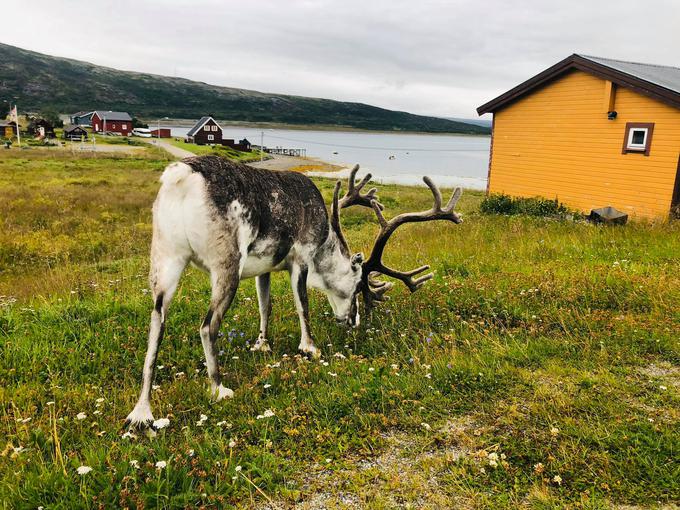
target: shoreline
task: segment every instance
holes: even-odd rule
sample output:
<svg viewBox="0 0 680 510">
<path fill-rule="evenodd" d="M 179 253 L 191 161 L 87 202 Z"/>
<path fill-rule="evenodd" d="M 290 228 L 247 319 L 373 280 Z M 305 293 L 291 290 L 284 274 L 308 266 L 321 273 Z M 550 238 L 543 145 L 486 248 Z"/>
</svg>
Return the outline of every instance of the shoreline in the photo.
<svg viewBox="0 0 680 510">
<path fill-rule="evenodd" d="M 478 137 L 490 138 L 491 134 L 451 132 L 433 132 L 402 130 L 374 130 L 347 126 L 327 125 L 319 125 L 313 124 L 309 125 L 277 123 L 273 122 L 257 122 L 226 120 L 215 119 L 223 127 L 240 127 L 252 129 L 263 129 L 282 130 L 301 131 L 344 132 L 367 133 L 420 135 L 433 136 L 455 136 Z M 170 118 L 162 122 L 160 127 L 182 127 L 191 128 L 196 122 L 196 120 L 188 119 L 178 119 Z M 151 119 L 141 118 L 142 122 L 147 123 L 150 129 L 154 129 L 157 125 L 157 119 Z"/>
</svg>

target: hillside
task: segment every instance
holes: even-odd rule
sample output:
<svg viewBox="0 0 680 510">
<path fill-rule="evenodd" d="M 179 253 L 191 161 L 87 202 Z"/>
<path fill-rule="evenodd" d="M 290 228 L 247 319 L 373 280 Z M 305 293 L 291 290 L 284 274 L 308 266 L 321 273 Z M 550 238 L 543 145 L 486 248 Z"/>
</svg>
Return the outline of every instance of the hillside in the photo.
<svg viewBox="0 0 680 510">
<path fill-rule="evenodd" d="M 66 113 L 97 108 L 128 111 L 138 117 L 154 117 L 195 118 L 208 113 L 220 119 L 253 122 L 275 122 L 293 124 L 343 126 L 363 129 L 481 134 L 489 133 L 489 129 L 471 124 L 389 110 L 359 103 L 343 102 L 325 99 L 275 94 L 212 85 L 180 78 L 116 70 L 80 61 L 49 56 L 0 43 L 0 98 L 17 97 L 22 111 L 38 111 L 48 107 Z"/>
</svg>

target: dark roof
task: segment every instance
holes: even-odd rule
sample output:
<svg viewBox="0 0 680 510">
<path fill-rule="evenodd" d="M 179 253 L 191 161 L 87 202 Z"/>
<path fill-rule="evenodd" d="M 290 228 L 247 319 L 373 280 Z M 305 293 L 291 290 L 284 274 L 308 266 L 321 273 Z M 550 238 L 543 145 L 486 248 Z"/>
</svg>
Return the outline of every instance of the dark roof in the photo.
<svg viewBox="0 0 680 510">
<path fill-rule="evenodd" d="M 573 54 L 542 72 L 477 108 L 478 115 L 496 111 L 568 72 L 578 70 L 594 75 L 680 109 L 680 68 L 674 67 L 631 62 L 583 55 Z"/>
<path fill-rule="evenodd" d="M 105 117 L 107 121 L 131 121 L 132 119 L 130 115 L 126 112 L 106 111 L 97 110 L 92 113 L 95 113 L 103 120 Z"/>
<path fill-rule="evenodd" d="M 187 132 L 187 137 L 191 137 L 195 135 L 203 126 L 206 123 L 210 120 L 212 120 L 220 129 L 221 130 L 222 129 L 216 121 L 210 116 L 204 116 Z"/>
<path fill-rule="evenodd" d="M 67 133 L 77 130 L 80 130 L 85 131 L 85 130 L 82 126 L 78 125 L 72 125 L 65 128 L 64 127 L 64 132 Z"/>
<path fill-rule="evenodd" d="M 80 111 L 75 113 L 70 117 L 81 117 L 90 115 L 94 113 L 93 111 Z"/>
</svg>

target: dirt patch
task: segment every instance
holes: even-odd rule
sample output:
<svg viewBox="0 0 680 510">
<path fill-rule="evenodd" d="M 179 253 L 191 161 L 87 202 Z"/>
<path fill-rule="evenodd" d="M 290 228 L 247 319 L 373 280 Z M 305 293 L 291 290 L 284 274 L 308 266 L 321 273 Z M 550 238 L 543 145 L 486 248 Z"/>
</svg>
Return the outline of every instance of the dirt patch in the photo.
<svg viewBox="0 0 680 510">
<path fill-rule="evenodd" d="M 648 377 L 659 379 L 662 384 L 676 388 L 680 388 L 680 367 L 671 364 L 667 362 L 661 362 L 659 363 L 653 363 L 645 367 L 639 369 L 640 373 Z"/>
</svg>

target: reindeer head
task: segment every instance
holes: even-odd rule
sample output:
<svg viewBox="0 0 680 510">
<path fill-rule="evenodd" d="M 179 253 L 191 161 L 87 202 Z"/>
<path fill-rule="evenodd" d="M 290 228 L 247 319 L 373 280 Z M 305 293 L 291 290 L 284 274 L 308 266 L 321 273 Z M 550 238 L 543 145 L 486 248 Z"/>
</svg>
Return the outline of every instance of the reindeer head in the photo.
<svg viewBox="0 0 680 510">
<path fill-rule="evenodd" d="M 346 280 L 353 287 L 341 309 L 347 311 L 346 321 L 354 326 L 359 323 L 358 306 L 358 295 L 363 295 L 365 308 L 369 312 L 376 304 L 388 300 L 386 294 L 393 286 L 393 282 L 375 279 L 380 274 L 402 281 L 412 293 L 434 277 L 433 272 L 416 277 L 429 269 L 429 264 L 409 271 L 399 271 L 385 265 L 381 260 L 389 238 L 402 224 L 438 220 L 446 220 L 458 224 L 462 222 L 462 217 L 453 211 L 463 191 L 459 188 L 456 189 L 446 205 L 442 207 L 442 194 L 429 177 L 423 177 L 424 181 L 432 193 L 434 201 L 432 209 L 426 211 L 401 214 L 387 220 L 383 214 L 384 207 L 378 200 L 376 187 L 371 189 L 362 196 L 361 191 L 371 178 L 371 174 L 367 174 L 359 183 L 355 185 L 355 178 L 360 166 L 355 165 L 350 174 L 347 193 L 340 199 L 341 181 L 336 182 L 332 204 L 331 225 L 339 240 L 342 252 L 348 259 L 350 251 L 341 229 L 339 217 L 339 210 L 355 205 L 371 208 L 376 213 L 380 228 L 370 255 L 365 261 L 361 253 L 351 256 L 352 277 Z M 338 315 L 335 305 L 336 319 L 342 319 Z"/>
</svg>

